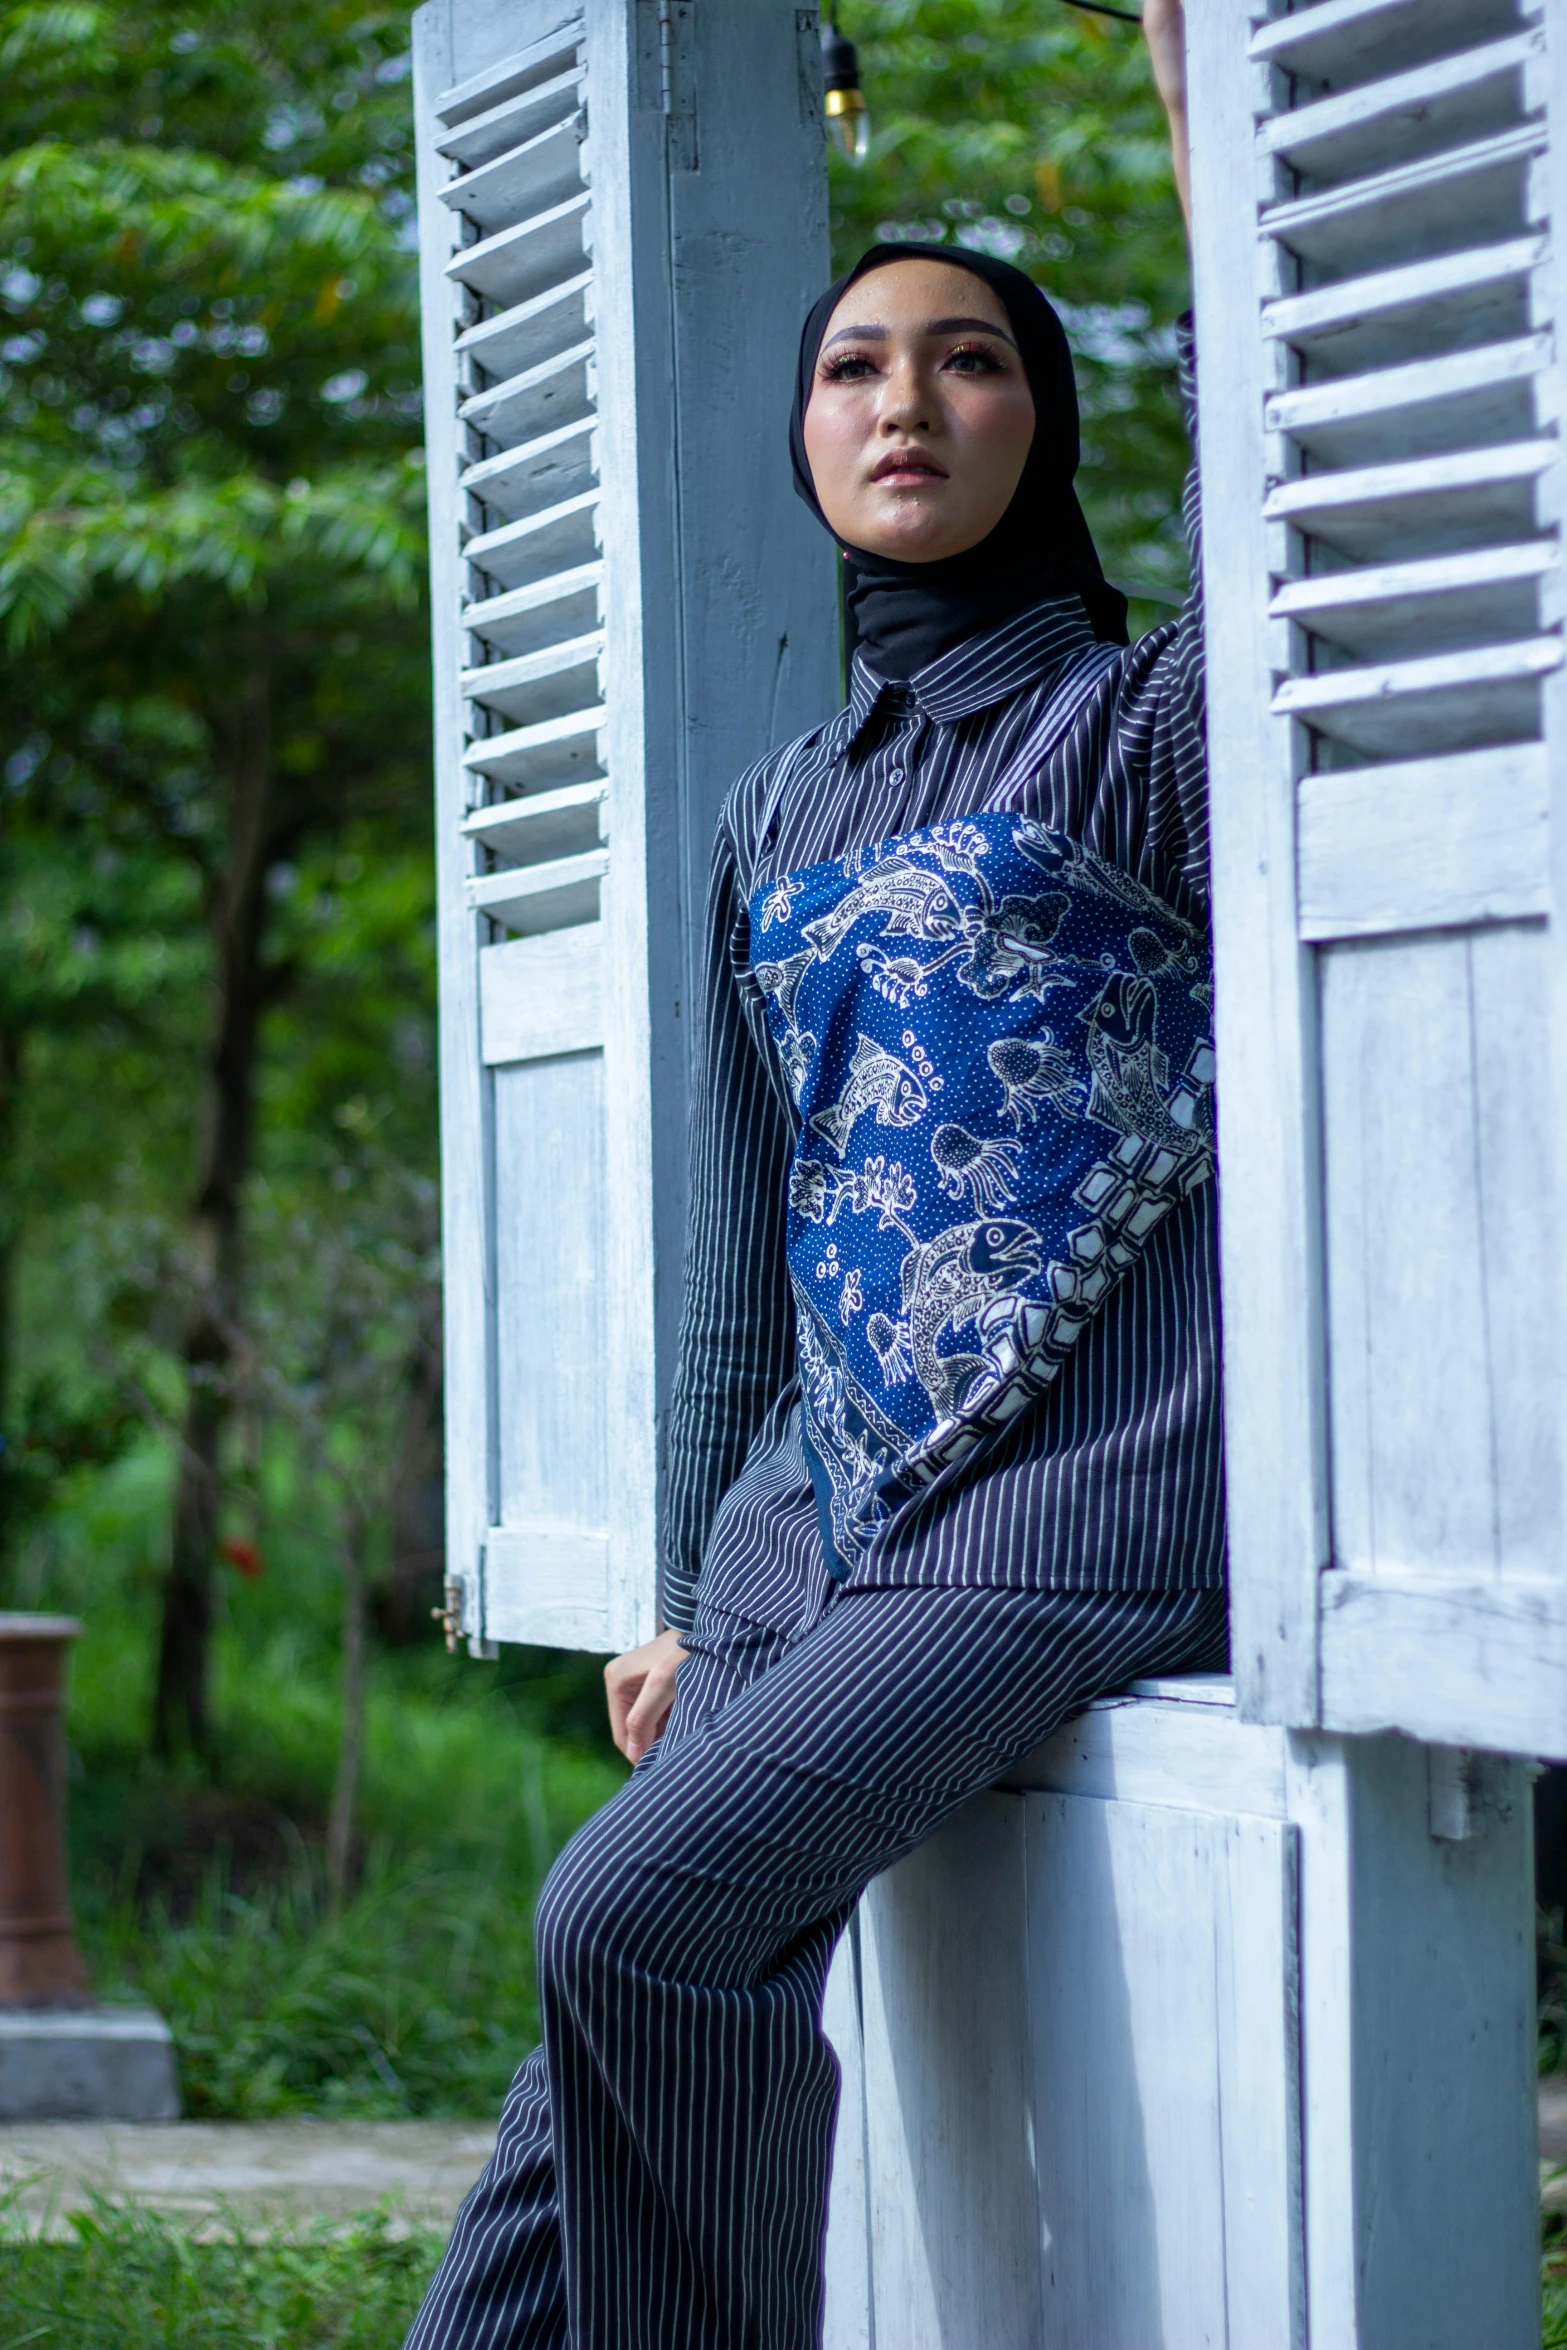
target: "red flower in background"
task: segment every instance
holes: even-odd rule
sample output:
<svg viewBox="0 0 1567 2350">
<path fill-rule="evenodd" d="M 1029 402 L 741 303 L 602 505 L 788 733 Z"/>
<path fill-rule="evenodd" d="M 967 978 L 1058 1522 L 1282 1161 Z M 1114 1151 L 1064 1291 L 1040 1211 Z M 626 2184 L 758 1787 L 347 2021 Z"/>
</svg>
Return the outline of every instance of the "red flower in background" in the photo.
<svg viewBox="0 0 1567 2350">
<path fill-rule="evenodd" d="M 257 1545 L 247 1540 L 232 1537 L 221 1540 L 218 1546 L 220 1556 L 238 1572 L 249 1579 L 258 1579 L 264 1574 L 264 1562 L 262 1554 Z"/>
</svg>

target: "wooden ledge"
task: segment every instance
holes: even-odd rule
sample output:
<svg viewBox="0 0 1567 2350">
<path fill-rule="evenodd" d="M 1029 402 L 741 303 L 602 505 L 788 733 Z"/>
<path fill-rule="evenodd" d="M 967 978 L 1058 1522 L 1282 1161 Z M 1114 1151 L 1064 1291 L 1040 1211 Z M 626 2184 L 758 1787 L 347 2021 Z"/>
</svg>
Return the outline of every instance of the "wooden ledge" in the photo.
<svg viewBox="0 0 1567 2350">
<path fill-rule="evenodd" d="M 1127 1694 L 1100 1699 L 1009 1771 L 999 1784 L 1003 1792 L 1045 1792 L 1192 1810 L 1283 1819 L 1287 1817 L 1287 1734 L 1283 1729 L 1240 1722 L 1235 1715 L 1234 1683 L 1229 1676 L 1206 1674 L 1141 1680 Z"/>
</svg>

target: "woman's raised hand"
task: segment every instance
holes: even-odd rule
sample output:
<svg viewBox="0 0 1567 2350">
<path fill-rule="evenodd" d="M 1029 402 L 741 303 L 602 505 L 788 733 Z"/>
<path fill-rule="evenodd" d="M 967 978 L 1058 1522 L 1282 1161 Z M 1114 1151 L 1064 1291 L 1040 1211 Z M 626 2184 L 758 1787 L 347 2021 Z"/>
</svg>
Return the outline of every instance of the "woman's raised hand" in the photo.
<svg viewBox="0 0 1567 2350">
<path fill-rule="evenodd" d="M 1185 0 L 1143 0 L 1142 19 L 1156 87 L 1169 121 L 1174 174 L 1185 220 L 1190 228 L 1191 212 L 1186 83 Z"/>
<path fill-rule="evenodd" d="M 677 1670 L 683 1654 L 682 1637 L 677 1630 L 667 1630 L 652 1640 L 611 1660 L 604 1670 L 611 1730 L 615 1745 L 634 1765 L 647 1751 L 663 1729 L 673 1704 Z"/>
</svg>

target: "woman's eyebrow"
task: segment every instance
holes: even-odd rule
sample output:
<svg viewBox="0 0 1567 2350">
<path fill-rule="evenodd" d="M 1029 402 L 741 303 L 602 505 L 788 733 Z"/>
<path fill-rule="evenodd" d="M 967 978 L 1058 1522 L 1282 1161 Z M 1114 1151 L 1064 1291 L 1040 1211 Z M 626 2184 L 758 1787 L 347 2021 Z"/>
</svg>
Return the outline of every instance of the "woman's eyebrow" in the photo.
<svg viewBox="0 0 1567 2350">
<path fill-rule="evenodd" d="M 1005 329 L 984 318 L 967 316 L 951 316 L 926 322 L 921 331 L 928 336 L 956 332 L 981 332 L 1003 341 L 1016 351 L 1017 346 Z M 864 324 L 844 328 L 829 336 L 822 347 L 826 349 L 845 340 L 887 341 L 891 331 L 885 326 Z"/>
<path fill-rule="evenodd" d="M 1015 350 L 1017 346 L 1005 329 L 984 318 L 967 316 L 951 316 L 927 322 L 924 332 L 933 335 L 954 332 L 982 332 L 1005 342 Z"/>
</svg>

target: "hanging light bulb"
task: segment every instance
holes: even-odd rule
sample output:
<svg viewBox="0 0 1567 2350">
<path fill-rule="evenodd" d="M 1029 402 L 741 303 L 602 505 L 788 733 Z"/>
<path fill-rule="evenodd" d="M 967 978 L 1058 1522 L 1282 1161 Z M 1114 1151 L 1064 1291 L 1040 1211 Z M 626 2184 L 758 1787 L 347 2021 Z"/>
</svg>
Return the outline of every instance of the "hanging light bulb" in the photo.
<svg viewBox="0 0 1567 2350">
<path fill-rule="evenodd" d="M 822 26 L 821 39 L 826 115 L 850 163 L 863 164 L 869 147 L 870 121 L 860 81 L 856 46 L 839 32 L 834 6 Z"/>
</svg>

